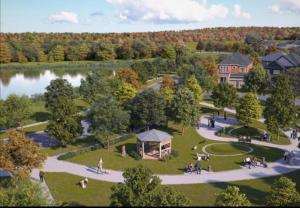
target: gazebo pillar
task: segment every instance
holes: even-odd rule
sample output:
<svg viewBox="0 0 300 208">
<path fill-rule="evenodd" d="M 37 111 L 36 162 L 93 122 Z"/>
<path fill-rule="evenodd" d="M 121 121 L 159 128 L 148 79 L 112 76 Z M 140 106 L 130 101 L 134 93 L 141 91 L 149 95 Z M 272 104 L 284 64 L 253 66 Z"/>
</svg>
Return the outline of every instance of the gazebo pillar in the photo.
<svg viewBox="0 0 300 208">
<path fill-rule="evenodd" d="M 161 160 L 161 154 L 162 156 L 161 151 L 161 143 L 159 143 L 159 157 Z"/>
<path fill-rule="evenodd" d="M 142 158 L 144 158 L 144 142 L 142 142 Z"/>
</svg>

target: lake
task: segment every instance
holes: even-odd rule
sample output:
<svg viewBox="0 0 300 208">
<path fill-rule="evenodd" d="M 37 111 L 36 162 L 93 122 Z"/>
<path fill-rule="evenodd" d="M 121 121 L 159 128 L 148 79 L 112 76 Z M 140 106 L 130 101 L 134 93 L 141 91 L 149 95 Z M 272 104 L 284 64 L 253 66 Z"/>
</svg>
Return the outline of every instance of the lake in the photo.
<svg viewBox="0 0 300 208">
<path fill-rule="evenodd" d="M 6 99 L 8 95 L 14 93 L 18 95 L 25 95 L 30 96 L 36 94 L 44 93 L 46 90 L 45 88 L 50 84 L 51 80 L 58 78 L 62 78 L 67 80 L 71 83 L 74 88 L 80 86 L 80 80 L 86 76 L 87 72 L 86 70 L 66 71 L 44 70 L 31 70 L 29 71 L 16 72 L 4 71 L 0 72 L 0 99 Z"/>
</svg>

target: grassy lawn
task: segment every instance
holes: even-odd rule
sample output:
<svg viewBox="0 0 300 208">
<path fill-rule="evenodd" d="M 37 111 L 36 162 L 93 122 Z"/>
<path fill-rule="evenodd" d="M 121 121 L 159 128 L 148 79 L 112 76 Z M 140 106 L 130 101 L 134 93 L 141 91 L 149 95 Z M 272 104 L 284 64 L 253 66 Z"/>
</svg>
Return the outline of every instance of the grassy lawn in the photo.
<svg viewBox="0 0 300 208">
<path fill-rule="evenodd" d="M 88 185 L 86 189 L 82 189 L 78 184 L 82 177 L 63 173 L 47 173 L 45 178 L 49 188 L 53 196 L 56 201 L 70 205 L 99 206 L 108 206 L 110 202 L 111 189 L 112 183 L 89 179 Z M 234 185 L 239 187 L 242 192 L 246 194 L 249 200 L 255 205 L 264 205 L 265 203 L 264 199 L 271 189 L 271 184 L 277 179 L 281 176 L 279 176 L 262 179 L 258 179 L 238 181 L 226 183 L 197 184 L 187 185 L 170 185 L 179 192 L 183 194 L 191 200 L 191 206 L 213 206 L 216 199 L 216 193 L 219 193 L 225 189 L 229 185 Z M 285 175 L 284 176 L 288 177 L 297 183 L 297 190 L 300 191 L 300 170 L 298 170 Z"/>
<path fill-rule="evenodd" d="M 244 128 L 246 127 L 240 125 L 228 127 L 229 128 L 225 128 L 225 133 L 221 132 L 218 132 L 218 135 L 225 137 L 235 137 L 243 135 L 248 135 L 252 137 L 254 137 L 254 139 L 261 140 L 262 134 L 263 134 L 265 130 L 267 133 L 272 135 L 272 139 L 270 143 L 272 143 L 282 145 L 286 145 L 290 144 L 290 140 L 289 139 L 286 135 L 281 132 L 279 136 L 279 139 L 277 139 L 277 135 L 270 133 L 267 129 L 265 124 L 255 120 L 248 128 Z M 232 130 L 230 135 L 230 130 Z"/>
<path fill-rule="evenodd" d="M 173 135 L 172 146 L 179 154 L 179 156 L 167 161 L 136 160 L 130 156 L 124 157 L 121 156 L 121 145 L 125 143 L 127 152 L 136 151 L 136 138 L 131 138 L 114 146 L 112 150 L 108 151 L 105 149 L 101 149 L 84 153 L 68 159 L 67 160 L 71 162 L 92 166 L 96 166 L 101 156 L 103 159 L 105 169 L 123 170 L 129 167 L 134 167 L 141 164 L 150 169 L 155 173 L 162 174 L 182 174 L 186 165 L 190 163 L 196 163 L 196 153 L 202 153 L 202 147 L 208 144 L 215 143 L 220 143 L 214 141 L 203 139 L 192 127 L 186 128 L 184 136 L 182 136 L 180 130 L 182 126 L 171 124 L 169 129 L 166 130 Z M 240 168 L 242 161 L 245 159 L 246 155 L 241 156 L 221 157 L 216 156 L 211 158 L 210 163 L 212 166 L 213 171 L 220 171 Z M 282 157 L 283 152 L 280 150 L 266 147 L 250 145 L 256 150 L 248 155 L 260 158 L 264 156 L 268 162 L 277 160 Z M 201 161 L 203 168 L 207 168 L 209 162 Z M 194 145 L 198 146 L 197 150 L 193 150 Z"/>
<path fill-rule="evenodd" d="M 24 132 L 28 133 L 39 132 L 37 131 L 42 131 L 46 128 L 47 124 L 40 124 L 42 125 L 32 126 L 34 127 L 23 128 Z M 7 138 L 8 134 L 9 133 L 4 132 L 6 133 L 0 133 L 0 139 L 2 139 Z"/>
<path fill-rule="evenodd" d="M 87 137 L 89 138 L 81 139 L 77 140 L 75 144 L 71 144 L 66 146 L 67 147 L 63 147 L 47 148 L 42 148 L 42 152 L 46 153 L 48 156 L 52 156 L 57 155 L 61 153 L 69 152 L 75 150 L 86 147 L 90 146 L 96 143 L 93 137 Z"/>
<path fill-rule="evenodd" d="M 221 143 L 217 144 L 211 145 L 206 148 L 206 152 L 210 154 L 219 155 L 227 155 L 242 154 L 246 153 L 251 150 L 250 149 L 248 146 L 242 144 L 234 143 Z"/>
</svg>

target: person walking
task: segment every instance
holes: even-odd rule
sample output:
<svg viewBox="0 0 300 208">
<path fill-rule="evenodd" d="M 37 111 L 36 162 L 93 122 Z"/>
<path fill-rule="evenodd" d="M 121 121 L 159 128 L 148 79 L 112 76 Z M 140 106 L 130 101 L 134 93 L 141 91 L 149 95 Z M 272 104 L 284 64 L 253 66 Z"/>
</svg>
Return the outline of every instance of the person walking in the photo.
<svg viewBox="0 0 300 208">
<path fill-rule="evenodd" d="M 103 170 L 103 162 L 101 157 L 100 159 L 97 166 L 98 167 L 97 172 L 99 174 L 100 170 L 102 174 Z"/>
<path fill-rule="evenodd" d="M 39 174 L 40 182 L 44 182 L 44 173 L 45 175 L 44 171 L 40 170 Z"/>
</svg>

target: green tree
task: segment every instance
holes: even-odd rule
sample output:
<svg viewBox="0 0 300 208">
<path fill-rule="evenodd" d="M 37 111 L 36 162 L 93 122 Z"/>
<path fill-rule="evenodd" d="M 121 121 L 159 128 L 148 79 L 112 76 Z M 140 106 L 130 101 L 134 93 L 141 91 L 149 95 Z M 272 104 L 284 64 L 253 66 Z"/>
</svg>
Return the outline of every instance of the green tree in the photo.
<svg viewBox="0 0 300 208">
<path fill-rule="evenodd" d="M 109 148 L 109 141 L 114 134 L 118 134 L 123 133 L 128 129 L 129 121 L 129 113 L 122 108 L 112 96 L 105 96 L 99 95 L 96 99 L 92 106 L 88 117 L 91 122 L 91 129 L 97 134 L 99 138 L 101 143 L 105 143 L 108 142 L 108 150 Z"/>
<path fill-rule="evenodd" d="M 49 86 L 46 87 L 45 98 L 45 107 L 50 111 L 51 117 L 48 124 L 46 129 L 49 135 L 54 137 L 61 142 L 63 146 L 74 142 L 78 136 L 80 136 L 83 130 L 78 112 L 73 100 L 74 95 L 72 86 L 67 80 L 61 79 L 57 79 L 51 81 Z"/>
<path fill-rule="evenodd" d="M 5 101 L 1 103 L 2 108 L 0 109 L 1 115 L 2 126 L 5 128 L 9 128 L 16 127 L 22 125 L 22 122 L 29 117 L 30 112 L 29 108 L 30 104 L 30 99 L 26 96 L 18 96 L 14 94 L 10 94 Z"/>
<path fill-rule="evenodd" d="M 104 61 L 113 60 L 116 56 L 112 45 L 107 43 L 101 43 L 103 42 L 99 43 L 98 43 L 93 46 L 93 51 L 95 55 L 95 59 L 99 61 Z"/>
<path fill-rule="evenodd" d="M 78 53 L 78 60 L 87 60 L 88 56 L 91 51 L 90 52 L 90 47 L 86 44 L 82 44 L 79 46 Z"/>
<path fill-rule="evenodd" d="M 127 42 L 125 43 L 124 43 L 118 47 L 116 49 L 116 54 L 118 59 L 123 59 L 127 60 L 132 58 L 133 56 L 133 51 L 129 43 Z"/>
<path fill-rule="evenodd" d="M 233 207 L 250 206 L 251 206 L 251 204 L 247 198 L 245 194 L 241 193 L 238 187 L 234 186 L 228 186 L 225 191 L 222 192 L 218 194 L 217 195 L 215 206 Z"/>
<path fill-rule="evenodd" d="M 125 82 L 122 82 L 119 86 L 115 93 L 116 98 L 118 102 L 122 105 L 126 105 L 129 101 L 133 99 L 133 98 L 137 93 L 137 89 L 130 84 Z"/>
<path fill-rule="evenodd" d="M 44 206 L 48 205 L 47 199 L 45 195 L 39 185 L 34 183 L 29 180 L 21 180 L 23 181 L 11 182 L 6 182 L 5 184 L 1 184 L 0 189 L 0 206 L 3 207 L 14 207 L 35 206 Z"/>
<path fill-rule="evenodd" d="M 83 128 L 81 124 L 81 121 L 76 108 L 74 104 L 73 100 L 69 99 L 65 97 L 58 97 L 57 99 L 56 97 L 56 102 L 55 106 L 51 107 L 51 118 L 49 121 L 46 129 L 48 134 L 61 142 L 62 146 L 67 146 L 65 145 L 73 143 L 75 142 L 77 137 L 80 136 L 83 131 Z"/>
<path fill-rule="evenodd" d="M 280 127 L 278 121 L 275 116 L 272 116 L 268 117 L 265 121 L 266 126 L 267 124 L 267 129 L 272 133 L 276 134 L 277 136 L 277 140 L 279 140 Z"/>
<path fill-rule="evenodd" d="M 133 54 L 133 58 L 138 59 L 143 58 L 147 58 L 151 57 L 151 50 L 148 49 L 150 49 L 149 45 L 146 44 L 148 43 L 139 39 L 135 39 L 132 43 L 131 48 L 132 46 Z"/>
<path fill-rule="evenodd" d="M 204 50 L 205 46 L 205 43 L 201 40 L 199 40 L 197 44 L 196 49 L 200 51 L 203 50 Z"/>
<path fill-rule="evenodd" d="M 176 53 L 176 68 L 180 68 L 181 67 L 185 64 L 188 63 L 189 58 L 190 56 L 190 52 L 189 48 L 186 47 L 181 45 L 177 45 L 175 49 Z"/>
<path fill-rule="evenodd" d="M 176 57 L 176 52 L 173 46 L 168 44 L 164 44 L 161 48 L 160 51 L 160 55 L 162 58 L 171 59 L 175 59 Z"/>
<path fill-rule="evenodd" d="M 131 121 L 132 125 L 136 126 L 147 125 L 151 126 L 152 125 L 163 125 L 166 119 L 165 112 L 165 105 L 164 98 L 157 92 L 152 89 L 147 89 L 142 92 L 136 95 L 130 104 L 129 107 L 131 111 Z"/>
<path fill-rule="evenodd" d="M 28 139 L 23 132 L 13 131 L 9 131 L 8 138 L 7 142 L 0 142 L 0 167 L 6 171 L 12 173 L 13 177 L 17 179 L 23 179 L 29 177 L 30 174 L 33 168 L 37 168 L 40 167 L 46 158 L 46 154 L 42 153 L 40 147 L 32 142 L 32 140 Z"/>
<path fill-rule="evenodd" d="M 80 93 L 86 100 L 88 102 L 91 104 L 99 94 L 105 95 L 109 94 L 113 94 L 116 90 L 119 83 L 119 80 L 111 78 L 109 78 L 99 70 L 94 70 L 86 76 L 86 78 L 81 80 L 81 84 L 79 90 Z"/>
<path fill-rule="evenodd" d="M 167 106 L 167 107 L 170 106 L 170 105 L 172 102 L 174 95 L 174 90 L 172 88 L 166 87 L 161 87 L 159 91 L 160 94 L 164 99 Z"/>
<path fill-rule="evenodd" d="M 244 122 L 245 126 L 247 126 L 252 123 L 252 119 L 259 119 L 262 113 L 262 107 L 258 98 L 256 94 L 252 93 L 248 93 L 242 98 L 241 98 L 238 104 L 236 109 L 237 113 L 237 117 L 240 121 Z"/>
<path fill-rule="evenodd" d="M 271 122 L 271 121 L 275 119 L 277 124 L 280 128 L 284 128 L 288 126 L 293 123 L 294 119 L 295 121 L 296 109 L 294 99 L 294 95 L 292 89 L 292 88 L 288 80 L 285 76 L 279 75 L 281 76 L 278 76 L 275 82 L 275 86 L 273 88 L 271 92 L 271 96 L 266 100 L 266 104 L 265 106 L 264 113 L 263 113 L 266 120 L 265 123 Z"/>
<path fill-rule="evenodd" d="M 287 77 L 293 88 L 293 89 L 295 96 L 300 96 L 300 68 L 296 68 L 292 70 L 287 70 L 287 72 L 285 74 Z"/>
<path fill-rule="evenodd" d="M 57 62 L 60 61 L 64 61 L 64 50 L 63 46 L 59 45 L 56 45 L 55 48 L 54 46 L 50 52 L 50 56 L 54 59 L 53 60 Z"/>
<path fill-rule="evenodd" d="M 265 90 L 269 83 L 270 79 L 268 75 L 262 65 L 259 64 L 252 69 L 250 71 L 244 78 L 244 85 L 245 89 L 251 92 L 257 93 L 261 93 Z"/>
<path fill-rule="evenodd" d="M 231 85 L 227 83 L 220 83 L 213 89 L 211 99 L 212 97 L 213 102 L 216 107 L 222 108 L 223 112 L 225 107 L 233 107 L 236 102 L 236 96 L 237 98 L 236 92 L 236 88 L 235 88 Z"/>
<path fill-rule="evenodd" d="M 195 98 L 198 102 L 202 100 L 202 89 L 197 80 L 195 76 L 196 75 L 191 75 L 186 81 L 186 85 L 193 93 Z"/>
<path fill-rule="evenodd" d="M 73 99 L 74 95 L 73 94 L 73 89 L 70 83 L 65 79 L 56 79 L 51 81 L 49 86 L 46 87 L 46 91 L 44 95 L 45 99 L 45 106 L 49 111 L 53 112 L 57 109 L 56 105 L 57 103 L 58 105 L 57 100 L 59 97 L 63 97 L 69 99 Z"/>
<path fill-rule="evenodd" d="M 136 206 L 149 206 L 153 207 L 162 206 L 185 206 L 189 205 L 189 200 L 184 196 L 178 193 L 172 189 L 167 187 L 162 188 L 160 184 L 161 182 L 158 177 L 153 175 L 152 171 L 140 165 L 135 168 L 130 168 L 125 170 L 123 174 L 124 179 L 124 183 L 120 183 L 112 187 L 111 202 L 111 206 L 123 206 L 127 207 Z"/>
<path fill-rule="evenodd" d="M 11 58 L 11 53 L 9 45 L 6 43 L 2 43 L 4 42 L 0 43 L 0 63 L 8 63 L 10 62 L 12 57 Z"/>
<path fill-rule="evenodd" d="M 189 89 L 185 87 L 182 87 L 177 90 L 176 91 L 173 99 L 172 106 L 173 118 L 177 123 L 181 123 L 182 125 L 182 136 L 184 133 L 184 128 L 187 126 L 196 124 L 196 122 L 198 122 L 200 115 L 200 107 L 198 102 L 195 98 L 193 94 Z"/>
<path fill-rule="evenodd" d="M 286 177 L 280 177 L 277 181 L 276 179 L 274 183 L 272 186 L 270 194 L 266 197 L 266 205 L 269 206 L 281 206 L 279 207 L 287 206 L 291 206 L 299 204 L 300 200 L 300 195 L 296 188 L 296 184 L 293 181 Z"/>
</svg>

